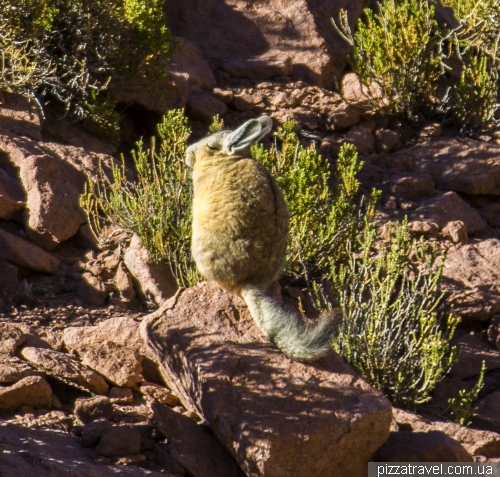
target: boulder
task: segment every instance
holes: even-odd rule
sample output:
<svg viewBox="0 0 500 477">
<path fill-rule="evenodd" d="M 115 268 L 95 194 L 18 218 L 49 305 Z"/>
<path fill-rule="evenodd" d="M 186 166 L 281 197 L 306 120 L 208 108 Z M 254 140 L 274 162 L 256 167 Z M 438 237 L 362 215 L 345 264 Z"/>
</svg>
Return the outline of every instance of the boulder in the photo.
<svg viewBox="0 0 500 477">
<path fill-rule="evenodd" d="M 16 213 L 23 209 L 26 205 L 24 194 L 24 192 L 19 182 L 11 177 L 2 169 L 0 169 L 0 219 L 10 219 L 14 217 Z"/>
<path fill-rule="evenodd" d="M 395 131 L 387 129 L 378 129 L 375 134 L 377 151 L 381 154 L 386 154 L 400 147 L 401 145 L 401 140 L 399 134 Z"/>
<path fill-rule="evenodd" d="M 11 356 L 2 353 L 0 356 L 0 384 L 7 384 L 16 382 L 26 377 L 38 374 L 35 370 L 24 361 L 15 356 Z"/>
<path fill-rule="evenodd" d="M 500 435 L 496 433 L 462 426 L 454 422 L 446 421 L 431 420 L 410 412 L 401 409 L 393 408 L 393 417 L 396 423 L 400 426 L 408 426 L 414 431 L 418 432 L 439 431 L 443 432 L 453 439 L 461 444 L 469 454 L 475 456 L 496 457 L 500 456 Z"/>
<path fill-rule="evenodd" d="M 38 109 L 34 100 L 17 94 L 9 94 L 4 92 L 0 92 L 0 127 L 5 129 L 16 135 L 28 137 L 37 141 L 41 141 L 42 137 L 41 133 L 42 131 Z"/>
<path fill-rule="evenodd" d="M 413 201 L 419 199 L 435 194 L 435 186 L 429 174 L 414 172 L 407 172 L 393 175 L 387 183 L 386 188 L 388 193 L 400 199 Z"/>
<path fill-rule="evenodd" d="M 170 65 L 167 72 L 175 74 L 179 78 L 184 77 L 189 87 L 195 86 L 202 89 L 211 90 L 216 87 L 216 79 L 208 63 L 203 57 L 198 47 L 193 43 L 183 38 L 177 37 L 173 39 L 178 43 L 179 51 L 172 56 Z"/>
<path fill-rule="evenodd" d="M 489 394 L 477 402 L 475 412 L 473 413 L 472 422 L 475 427 L 499 433 L 500 431 L 500 391 L 496 391 Z"/>
<path fill-rule="evenodd" d="M 159 305 L 174 294 L 177 288 L 175 280 L 168 264 L 162 263 L 155 263 L 152 259 L 150 254 L 143 245 L 139 237 L 134 234 L 127 250 L 124 255 L 124 263 L 134 278 L 137 290 L 136 290 L 142 299 Z"/>
<path fill-rule="evenodd" d="M 464 380 L 479 375 L 484 360 L 487 372 L 500 369 L 500 353 L 495 349 L 476 335 L 466 334 L 457 336 L 452 339 L 452 344 L 458 348 L 460 352 L 457 360 L 450 371 L 449 376 L 451 378 Z"/>
<path fill-rule="evenodd" d="M 193 91 L 189 93 L 186 106 L 186 111 L 193 119 L 201 121 L 208 124 L 212 122 L 213 117 L 217 115 L 222 116 L 227 110 L 226 104 L 211 94 L 203 91 Z"/>
<path fill-rule="evenodd" d="M 348 129 L 356 125 L 360 122 L 363 112 L 362 110 L 343 101 L 338 101 L 330 105 L 330 113 L 328 118 L 329 128 L 335 131 Z"/>
<path fill-rule="evenodd" d="M 12 412 L 23 406 L 51 408 L 51 401 L 52 391 L 50 386 L 45 379 L 39 376 L 28 376 L 20 380 L 10 386 L 4 387 L 0 387 L 0 411 Z"/>
<path fill-rule="evenodd" d="M 465 138 L 443 136 L 406 152 L 407 156 L 414 161 L 415 171 L 428 173 L 432 178 L 438 189 L 449 191 L 461 192 L 473 195 L 500 195 L 500 146 L 493 144 Z"/>
<path fill-rule="evenodd" d="M 204 282 L 186 290 L 182 290 L 141 323 L 141 334 L 155 354 L 165 381 L 187 408 L 202 416 L 223 445 L 228 449 L 246 475 L 271 477 L 281 475 L 285 466 L 293 476 L 328 475 L 335 469 L 337 473 L 353 476 L 366 475 L 366 465 L 372 454 L 387 438 L 391 417 L 391 407 L 386 398 L 368 385 L 354 373 L 333 353 L 316 364 L 304 364 L 290 360 L 264 338 L 255 325 L 243 301 L 213 284 Z"/>
<path fill-rule="evenodd" d="M 374 462 L 473 462 L 473 458 L 464 448 L 461 444 L 440 431 L 416 432 L 403 431 L 401 432 L 392 432 L 386 442 L 378 449 L 373 458 Z"/>
<path fill-rule="evenodd" d="M 172 109 L 185 108 L 189 89 L 187 78 L 181 73 L 172 70 L 167 79 L 163 80 L 146 76 L 135 76 L 128 78 L 119 81 L 115 80 L 111 82 L 107 90 L 110 97 L 119 102 L 127 104 L 132 104 L 137 107 L 161 115 Z"/>
<path fill-rule="evenodd" d="M 113 405 L 109 398 L 102 396 L 95 396 L 88 398 L 77 398 L 75 402 L 74 411 L 75 415 L 82 423 L 87 424 L 96 420 L 109 419 L 113 418 L 115 413 L 114 410 Z"/>
<path fill-rule="evenodd" d="M 37 245 L 16 235 L 10 233 L 4 230 L 0 229 L 0 259 L 5 260 L 26 268 L 37 271 L 49 273 L 53 273 L 60 267 L 60 260 L 53 255 Z"/>
<path fill-rule="evenodd" d="M 81 148 L 53 143 L 38 141 L 25 137 L 17 136 L 5 129 L 0 128 L 0 166 L 12 177 L 19 177 L 26 196 L 26 232 L 29 239 L 47 250 L 51 250 L 62 242 L 76 234 L 80 226 L 86 222 L 86 216 L 78 203 L 84 188 L 87 173 L 96 181 L 99 176 L 99 162 L 101 162 L 103 171 L 108 175 L 111 156 L 87 152 Z"/>
<path fill-rule="evenodd" d="M 156 425 L 161 433 L 167 438 L 169 454 L 179 463 L 194 477 L 243 477 L 243 474 L 227 451 L 213 436 L 205 426 L 198 425 L 191 419 L 172 410 L 168 407 L 160 404 L 153 404 L 152 408 Z"/>
<path fill-rule="evenodd" d="M 196 44 L 209 62 L 234 74 L 238 72 L 245 77 L 263 75 L 258 79 L 266 79 L 277 71 L 272 70 L 270 58 L 276 64 L 285 64 L 289 57 L 293 65 L 292 77 L 314 84 L 329 88 L 333 85 L 335 76 L 339 80 L 346 65 L 350 47 L 337 33 L 331 25 L 330 18 L 337 20 L 341 8 L 346 9 L 351 27 L 356 23 L 366 5 L 364 0 L 349 1 L 335 0 L 327 2 L 319 1 L 291 0 L 285 3 L 279 0 L 270 0 L 256 8 L 249 8 L 246 0 L 207 0 L 202 3 L 195 0 L 186 0 L 182 2 L 167 2 L 166 7 L 167 24 L 172 32 Z"/>
<path fill-rule="evenodd" d="M 7 323 L 0 323 L 0 355 L 6 354 L 9 355 L 13 355 L 16 351 L 19 346 L 24 342 L 25 338 L 24 334 L 19 328 L 14 325 Z"/>
<path fill-rule="evenodd" d="M 72 358 L 68 354 L 48 349 L 44 349 L 32 347 L 24 347 L 21 352 L 21 356 L 34 366 L 37 370 L 42 371 L 50 375 L 65 379 L 85 388 L 97 394 L 107 394 L 109 387 L 100 375 L 83 365 L 78 361 Z"/>
<path fill-rule="evenodd" d="M 82 363 L 100 374 L 116 386 L 125 387 L 132 387 L 143 381 L 141 361 L 143 360 L 135 351 L 118 345 L 112 342 L 107 340 L 95 344 L 91 347 L 79 346 L 78 351 L 82 359 Z"/>
<path fill-rule="evenodd" d="M 363 85 L 356 73 L 351 72 L 344 75 L 342 78 L 340 91 L 343 98 L 350 104 L 361 108 L 365 110 L 378 110 L 382 106 L 388 106 L 389 102 L 385 97 L 384 99 L 382 88 L 376 82 L 372 82 L 370 86 Z"/>
<path fill-rule="evenodd" d="M 370 154 L 374 151 L 375 145 L 375 138 L 373 134 L 369 128 L 359 125 L 353 127 L 347 132 L 346 137 L 346 142 L 352 143 L 356 148 L 359 154 Z"/>
<path fill-rule="evenodd" d="M 456 221 L 461 221 L 465 226 L 468 233 L 473 234 L 482 230 L 487 226 L 476 209 L 473 208 L 458 195 L 454 192 L 440 193 L 429 199 L 420 202 L 418 208 L 409 214 L 409 221 L 422 221 L 435 223 L 441 232 L 449 222 Z"/>
<path fill-rule="evenodd" d="M 487 321 L 493 315 L 500 312 L 500 239 L 488 239 L 480 242 L 463 246 L 458 251 L 448 254 L 444 265 L 442 286 L 449 294 L 448 301 L 454 304 L 454 312 L 465 321 Z"/>
<path fill-rule="evenodd" d="M 114 477 L 118 476 L 129 477 L 179 477 L 172 473 L 155 471 L 136 466 L 115 465 L 110 463 L 106 465 L 101 465 L 94 462 L 95 454 L 93 449 L 83 447 L 80 439 L 63 430 L 32 427 L 25 427 L 6 422 L 0 425 L 0 439 L 2 443 L 1 464 L 2 477 L 69 477 Z"/>
<path fill-rule="evenodd" d="M 261 56 L 256 58 L 237 58 L 224 62 L 222 69 L 232 77 L 264 80 L 270 79 L 274 77 L 289 77 L 293 72 L 293 67 L 291 57 L 277 57 Z"/>
<path fill-rule="evenodd" d="M 142 438 L 140 432 L 132 426 L 114 426 L 104 431 L 96 448 L 97 453 L 106 457 L 114 457 L 140 454 Z"/>
</svg>

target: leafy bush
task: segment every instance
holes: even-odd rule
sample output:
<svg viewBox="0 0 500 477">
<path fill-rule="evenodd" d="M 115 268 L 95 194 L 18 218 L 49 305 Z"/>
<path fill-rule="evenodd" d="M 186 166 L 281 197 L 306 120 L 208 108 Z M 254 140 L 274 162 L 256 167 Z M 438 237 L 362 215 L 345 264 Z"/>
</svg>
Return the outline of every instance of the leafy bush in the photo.
<svg viewBox="0 0 500 477">
<path fill-rule="evenodd" d="M 96 183 L 89 178 L 81 203 L 87 214 L 95 235 L 99 235 L 102 221 L 116 225 L 131 233 L 136 233 L 150 252 L 154 260 L 169 263 L 173 274 L 179 286 L 191 286 L 200 279 L 192 260 L 190 248 L 192 187 L 187 175 L 184 159 L 188 138 L 191 132 L 182 110 L 174 110 L 167 113 L 157 128 L 159 140 L 158 147 L 154 137 L 148 150 L 141 141 L 132 152 L 132 156 L 136 171 L 136 182 L 132 185 L 127 182 L 125 164 L 122 156 L 122 165 L 112 165 L 112 181 L 107 180 L 101 168 L 100 180 Z"/>
<path fill-rule="evenodd" d="M 465 389 L 460 390 L 457 398 L 450 398 L 448 401 L 448 412 L 453 420 L 459 424 L 465 426 L 469 426 L 471 423 L 471 418 L 477 407 L 473 407 L 473 403 L 477 400 L 481 391 L 484 386 L 484 378 L 486 370 L 486 364 L 483 360 L 479 378 L 475 385 L 468 391 Z"/>
<path fill-rule="evenodd" d="M 368 8 L 364 12 L 364 19 L 358 21 L 357 30 L 353 35 L 349 27 L 345 11 L 340 14 L 340 28 L 333 22 L 335 28 L 353 48 L 351 59 L 352 68 L 373 94 L 373 109 L 392 114 L 402 115 L 411 121 L 421 114 L 440 115 L 443 121 L 452 117 L 464 134 L 476 135 L 495 124 L 494 113 L 498 107 L 498 68 L 500 64 L 499 42 L 500 14 L 500 4 L 495 0 L 441 0 L 442 6 L 451 7 L 457 24 L 445 29 L 440 27 L 435 19 L 435 3 L 428 0 L 384 0 L 379 5 L 377 14 Z M 448 69 L 447 60 L 454 56 L 463 61 L 464 69 L 459 82 L 444 76 Z M 381 88 L 383 94 L 377 97 L 376 88 Z M 448 88 L 438 94 L 440 86 L 442 91 L 448 82 Z M 450 81 L 453 94 L 448 94 Z"/>
<path fill-rule="evenodd" d="M 8 90 L 33 97 L 40 101 L 50 96 L 59 99 L 69 112 L 80 118 L 85 115 L 85 103 L 90 99 L 99 99 L 96 94 L 105 90 L 112 76 L 149 73 L 165 75 L 164 63 L 173 51 L 169 33 L 165 26 L 163 11 L 164 0 L 32 0 L 11 0 L 0 4 L 0 45 L 4 66 L 0 74 L 0 86 Z"/>
<path fill-rule="evenodd" d="M 459 321 L 451 314 L 443 321 L 437 309 L 444 296 L 438 291 L 444 259 L 441 255 L 441 265 L 436 264 L 437 254 L 424 242 L 410 238 L 406 222 L 389 227 L 389 237 L 382 244 L 373 224 L 366 222 L 366 228 L 358 239 L 362 253 L 354 253 L 349 244 L 346 253 L 349 259 L 346 263 L 331 263 L 334 294 L 337 304 L 342 311 L 342 318 L 332 347 L 352 366 L 360 372 L 365 380 L 388 396 L 394 404 L 410 408 L 430 400 L 430 392 L 449 370 L 455 359 L 455 349 L 449 344 Z"/>
<path fill-rule="evenodd" d="M 402 113 L 410 120 L 436 91 L 438 78 L 444 73 L 441 65 L 442 53 L 438 47 L 441 40 L 434 17 L 435 9 L 427 0 L 386 0 L 380 4 L 379 14 L 369 9 L 364 10 L 365 20 L 358 22 L 356 34 L 352 35 L 345 14 L 342 18 L 343 36 L 353 46 L 352 57 L 352 66 L 364 84 L 370 88 L 374 83 L 382 88 L 382 99 L 374 105 L 376 109 L 383 109 L 390 113 Z M 386 99 L 390 100 L 387 106 Z"/>
<path fill-rule="evenodd" d="M 359 187 L 356 177 L 363 164 L 358 161 L 355 148 L 350 144 L 344 144 L 339 155 L 338 163 L 339 185 L 334 192 L 329 186 L 330 166 L 317 152 L 313 143 L 307 148 L 302 146 L 295 132 L 295 122 L 288 121 L 276 132 L 280 145 L 276 142 L 268 152 L 262 145 L 256 145 L 252 150 L 253 156 L 268 169 L 279 185 L 290 208 L 290 221 L 285 274 L 294 280 L 301 281 L 310 286 L 314 280 L 325 276 L 328 272 L 328 264 L 331 259 L 339 260 L 345 250 L 347 242 L 352 241 L 359 231 L 359 223 L 360 208 L 354 204 L 353 199 Z M 371 216 L 379 193 L 374 193 L 366 208 L 366 213 Z"/>
</svg>

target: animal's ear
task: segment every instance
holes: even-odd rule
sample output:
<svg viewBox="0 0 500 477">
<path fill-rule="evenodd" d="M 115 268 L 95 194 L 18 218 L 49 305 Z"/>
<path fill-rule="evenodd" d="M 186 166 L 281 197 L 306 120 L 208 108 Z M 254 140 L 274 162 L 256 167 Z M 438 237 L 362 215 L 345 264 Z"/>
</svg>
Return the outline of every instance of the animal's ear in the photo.
<svg viewBox="0 0 500 477">
<path fill-rule="evenodd" d="M 234 154 L 249 148 L 254 143 L 270 132 L 273 124 L 271 119 L 267 116 L 263 116 L 259 118 L 250 120 L 245 123 L 236 130 L 226 136 L 224 140 L 224 150 L 230 154 Z"/>
</svg>

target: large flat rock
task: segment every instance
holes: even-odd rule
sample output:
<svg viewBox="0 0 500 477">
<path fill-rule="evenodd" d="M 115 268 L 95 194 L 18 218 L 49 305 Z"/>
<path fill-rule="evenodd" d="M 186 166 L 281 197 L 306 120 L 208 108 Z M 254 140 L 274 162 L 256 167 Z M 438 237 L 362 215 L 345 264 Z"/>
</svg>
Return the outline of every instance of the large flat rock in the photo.
<svg viewBox="0 0 500 477">
<path fill-rule="evenodd" d="M 406 153 L 415 163 L 414 171 L 428 173 L 438 189 L 476 195 L 500 195 L 500 146 L 471 139 L 454 137 L 442 137 L 422 145 Z"/>
<path fill-rule="evenodd" d="M 244 72 L 241 77 L 259 79 L 268 79 L 271 68 L 290 57 L 293 67 L 292 78 L 325 87 L 332 87 L 334 77 L 340 78 L 346 65 L 350 47 L 336 32 L 330 22 L 330 18 L 337 20 L 339 12 L 342 8 L 347 10 L 351 27 L 355 24 L 367 2 L 363 0 L 331 0 L 327 2 L 320 0 L 270 0 L 260 3 L 258 7 L 250 6 L 247 0 L 185 0 L 181 2 L 166 2 L 166 13 L 168 25 L 174 34 L 184 38 L 195 44 L 201 51 L 204 57 L 217 68 L 223 68 L 234 72 L 235 60 L 251 60 L 254 64 L 242 62 Z"/>
<path fill-rule="evenodd" d="M 447 256 L 443 271 L 443 287 L 449 294 L 448 301 L 454 304 L 455 313 L 467 321 L 487 321 L 493 315 L 500 312 L 500 239 L 489 239 L 481 242 L 464 246 Z"/>
<path fill-rule="evenodd" d="M 165 381 L 188 407 L 202 416 L 221 442 L 230 452 L 246 475 L 271 477 L 289 475 L 297 477 L 348 475 L 352 477 L 366 475 L 366 464 L 374 452 L 388 438 L 392 407 L 384 396 L 370 387 L 333 353 L 313 365 L 296 362 L 287 358 L 260 334 L 242 300 L 210 283 L 205 282 L 186 290 L 181 290 L 141 323 L 141 333 L 155 355 Z"/>
</svg>

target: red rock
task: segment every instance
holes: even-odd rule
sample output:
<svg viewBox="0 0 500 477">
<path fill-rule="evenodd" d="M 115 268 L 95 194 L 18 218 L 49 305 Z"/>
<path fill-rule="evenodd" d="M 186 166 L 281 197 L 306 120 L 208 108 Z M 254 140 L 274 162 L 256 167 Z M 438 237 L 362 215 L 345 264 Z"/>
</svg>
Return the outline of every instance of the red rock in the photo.
<svg viewBox="0 0 500 477">
<path fill-rule="evenodd" d="M 168 439 L 168 450 L 172 457 L 194 477 L 243 477 L 243 474 L 225 448 L 209 432 L 205 427 L 198 425 L 192 420 L 172 410 L 168 407 L 154 402 L 152 408 L 157 426 L 160 431 Z M 256 475 L 254 472 L 246 475 Z M 172 463 L 171 458 L 168 463 Z"/>
<path fill-rule="evenodd" d="M 100 278 L 96 277 L 90 273 L 84 273 L 81 278 L 76 291 L 77 295 L 81 302 L 87 305 L 97 307 L 101 307 L 105 305 L 108 296 L 108 292 L 105 284 Z"/>
<path fill-rule="evenodd" d="M 37 370 L 46 372 L 70 381 L 91 391 L 98 394 L 107 394 L 109 387 L 101 376 L 86 367 L 76 360 L 70 357 L 68 354 L 51 350 L 31 347 L 24 347 L 21 352 L 21 356 L 33 365 Z"/>
<path fill-rule="evenodd" d="M 470 455 L 481 456 L 492 457 L 500 455 L 500 435 L 492 432 L 470 428 L 448 421 L 431 420 L 404 410 L 393 408 L 393 415 L 396 422 L 400 425 L 410 425 L 413 431 L 424 432 L 434 430 L 443 432 L 455 440 L 461 443 Z"/>
<path fill-rule="evenodd" d="M 449 374 L 449 378 L 461 379 L 465 379 L 479 375 L 481 370 L 482 362 L 485 360 L 487 372 L 500 369 L 500 353 L 495 349 L 478 337 L 474 335 L 468 335 L 453 337 L 452 344 L 457 347 L 460 351 L 457 362 L 453 366 Z"/>
<path fill-rule="evenodd" d="M 391 177 L 387 184 L 387 191 L 398 198 L 408 200 L 415 200 L 435 194 L 435 187 L 434 183 L 429 175 L 425 173 L 405 172 L 407 173 L 399 173 Z"/>
<path fill-rule="evenodd" d="M 290 0 L 285 4 L 278 0 L 271 0 L 256 8 L 248 8 L 248 3 L 244 0 L 207 0 L 200 4 L 193 0 L 186 0 L 182 2 L 170 2 L 166 4 L 166 15 L 169 28 L 174 34 L 187 39 L 197 45 L 206 59 L 231 71 L 235 70 L 231 62 L 243 59 L 275 58 L 279 62 L 283 63 L 290 57 L 293 65 L 293 78 L 328 88 L 332 86 L 334 77 L 340 78 L 346 65 L 350 47 L 336 32 L 331 26 L 330 18 L 337 20 L 341 7 L 347 10 L 350 24 L 353 28 L 366 3 L 358 0 L 347 3 L 336 0 L 325 2 L 298 0 Z M 266 78 L 275 73 L 271 68 L 259 68 L 246 67 L 243 71 L 248 75 L 262 75 Z"/>
<path fill-rule="evenodd" d="M 113 465 L 111 461 L 106 465 L 99 465 L 94 462 L 95 454 L 93 449 L 83 447 L 80 440 L 66 431 L 53 429 L 32 427 L 27 428 L 20 425 L 7 424 L 0 426 L 0 439 L 3 449 L 1 457 L 1 465 L 3 477 L 69 477 L 88 477 L 92 476 L 105 477 L 179 477 L 170 472 L 162 473 L 136 466 Z"/>
<path fill-rule="evenodd" d="M 331 111 L 328 121 L 330 125 L 330 129 L 337 131 L 347 129 L 358 124 L 364 111 L 356 107 L 350 105 L 344 102 L 337 102 L 330 107 Z"/>
<path fill-rule="evenodd" d="M 465 245 L 468 243 L 468 239 L 467 228 L 463 221 L 459 220 L 455 220 L 457 221 L 452 221 L 447 224 L 441 231 L 444 236 L 448 236 L 453 242 L 461 245 Z"/>
<path fill-rule="evenodd" d="M 350 104 L 366 110 L 375 110 L 379 109 L 380 105 L 388 104 L 388 100 L 383 98 L 383 93 L 381 87 L 376 82 L 372 82 L 369 87 L 361 83 L 358 76 L 354 73 L 351 72 L 344 75 L 341 82 L 341 94 L 345 101 Z"/>
<path fill-rule="evenodd" d="M 60 261 L 56 257 L 49 253 L 39 246 L 28 241 L 22 238 L 0 229 L 0 259 L 6 260 L 15 264 L 33 270 L 49 273 L 53 273 L 60 267 Z"/>
<path fill-rule="evenodd" d="M 132 278 L 130 274 L 122 262 L 118 266 L 117 272 L 115 277 L 115 281 L 116 287 L 119 293 L 119 298 L 121 302 L 127 303 L 131 302 L 136 298 L 136 294 L 134 288 Z"/>
<path fill-rule="evenodd" d="M 218 99 L 213 95 L 203 91 L 191 91 L 188 96 L 186 107 L 186 111 L 193 119 L 201 121 L 205 123 L 210 124 L 216 115 L 222 116 L 227 110 L 226 104 Z"/>
<path fill-rule="evenodd" d="M 473 414 L 472 420 L 473 426 L 498 433 L 500 432 L 500 391 L 495 391 L 480 399 L 476 404 L 476 410 Z"/>
<path fill-rule="evenodd" d="M 173 394 L 170 390 L 162 386 L 152 383 L 146 382 L 142 382 L 139 387 L 139 391 L 144 395 L 148 396 L 159 403 L 174 407 L 179 404 L 179 398 Z"/>
<path fill-rule="evenodd" d="M 0 354 L 0 384 L 7 384 L 19 381 L 28 376 L 33 376 L 39 374 L 30 366 L 27 363 L 15 356 L 10 356 L 6 354 Z"/>
<path fill-rule="evenodd" d="M 500 195 L 500 146 L 489 143 L 469 139 L 454 137 L 442 137 L 420 146 L 406 153 L 409 158 L 415 162 L 415 171 L 426 172 L 431 176 L 437 188 L 443 190 L 461 192 L 473 195 Z"/>
<path fill-rule="evenodd" d="M 373 152 L 375 147 L 375 138 L 369 128 L 359 125 L 353 127 L 347 132 L 346 137 L 346 142 L 352 143 L 356 148 L 359 154 L 369 154 Z"/>
<path fill-rule="evenodd" d="M 10 176 L 2 169 L 0 169 L 0 218 L 5 219 L 10 219 L 14 217 L 16 213 L 23 209 L 26 205 L 23 189 L 19 182 Z"/>
<path fill-rule="evenodd" d="M 136 76 L 118 81 L 112 81 L 107 89 L 107 93 L 114 99 L 119 102 L 130 104 L 135 104 L 149 111 L 162 115 L 172 109 L 185 108 L 188 94 L 188 80 L 181 74 L 179 74 L 175 71 L 171 71 L 167 79 L 163 80 L 149 77 Z"/>
<path fill-rule="evenodd" d="M 376 141 L 376 145 L 377 149 L 380 154 L 385 154 L 390 152 L 400 147 L 401 145 L 401 140 L 398 133 L 394 131 L 387 129 L 378 129 L 375 133 Z"/>
<path fill-rule="evenodd" d="M 86 424 L 98 419 L 103 419 L 101 418 L 110 419 L 114 417 L 114 409 L 111 401 L 106 396 L 95 396 L 90 398 L 77 398 L 75 402 L 74 411 L 75 416 L 83 423 Z"/>
<path fill-rule="evenodd" d="M 460 221 L 464 224 L 468 233 L 471 234 L 478 232 L 484 229 L 486 225 L 477 210 L 473 208 L 458 195 L 454 192 L 439 193 L 435 196 L 420 203 L 417 209 L 409 214 L 409 218 L 410 222 L 414 220 L 423 220 L 433 222 L 437 224 L 440 230 L 444 229 L 449 222 Z"/>
<path fill-rule="evenodd" d="M 454 303 L 454 312 L 467 321 L 487 321 L 493 315 L 500 311 L 500 241 L 496 239 L 488 239 L 478 243 L 465 245 L 455 252 L 448 254 L 444 265 L 442 286 L 449 294 L 448 301 Z"/>
<path fill-rule="evenodd" d="M 124 261 L 125 265 L 137 282 L 137 291 L 141 298 L 159 305 L 174 294 L 177 288 L 175 280 L 170 269 L 169 265 L 161 263 L 155 263 L 137 235 L 134 235 L 124 256 Z"/>
<path fill-rule="evenodd" d="M 0 387 L 0 411 L 5 411 L 12 412 L 22 406 L 41 407 L 51 409 L 51 399 L 52 391 L 50 385 L 41 376 L 28 376 L 7 387 Z"/>
<path fill-rule="evenodd" d="M 290 76 L 293 71 L 293 65 L 290 57 L 270 57 L 262 56 L 257 58 L 233 59 L 228 61 L 223 64 L 223 70 L 228 73 L 231 77 L 263 80 L 270 79 L 274 77 L 283 77 Z"/>
<path fill-rule="evenodd" d="M 0 127 L 9 131 L 16 135 L 28 137 L 38 141 L 42 141 L 40 119 L 35 101 L 31 98 L 26 97 L 19 95 L 0 92 Z"/>
<path fill-rule="evenodd" d="M 260 334 L 241 299 L 205 281 L 190 289 L 182 290 L 159 310 L 141 323 L 141 333 L 155 355 L 165 381 L 187 408 L 195 411 L 207 421 L 212 430 L 247 474 L 272 476 L 281 474 L 281 463 L 285 461 L 290 472 L 296 477 L 328 474 L 334 467 L 338 472 L 355 477 L 365 475 L 367 462 L 373 453 L 387 438 L 390 420 L 390 405 L 384 397 L 361 380 L 333 354 L 314 366 L 292 361 L 284 356 Z M 306 425 L 301 416 L 308 416 Z"/>
<path fill-rule="evenodd" d="M 403 431 L 401 432 L 391 432 L 389 438 L 377 451 L 373 457 L 374 462 L 473 462 L 472 456 L 463 448 L 461 444 L 440 431 L 416 432 Z"/>
<path fill-rule="evenodd" d="M 140 454 L 142 438 L 140 432 L 132 426 L 113 426 L 103 432 L 103 433 L 96 448 L 97 453 L 106 457 L 112 457 L 133 455 Z"/>
<path fill-rule="evenodd" d="M 19 328 L 14 325 L 7 323 L 0 323 L 0 355 L 2 354 L 13 355 L 16 351 L 19 346 L 24 342 L 25 338 L 24 334 Z"/>
<path fill-rule="evenodd" d="M 138 383 L 144 381 L 141 364 L 142 358 L 134 351 L 118 345 L 110 341 L 104 341 L 96 343 L 91 347 L 80 346 L 78 350 L 82 360 L 82 363 L 102 375 L 109 381 L 119 387 L 133 387 Z"/>
<path fill-rule="evenodd" d="M 179 44 L 180 51 L 173 55 L 171 59 L 171 63 L 168 69 L 169 74 L 173 73 L 180 77 L 184 77 L 189 86 L 195 86 L 202 89 L 211 90 L 216 86 L 216 81 L 213 73 L 209 66 L 208 62 L 204 59 L 198 47 L 193 43 L 183 38 L 177 37 L 173 39 Z"/>
</svg>

